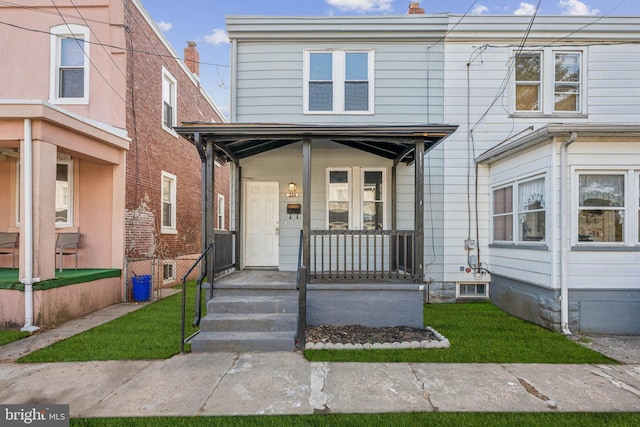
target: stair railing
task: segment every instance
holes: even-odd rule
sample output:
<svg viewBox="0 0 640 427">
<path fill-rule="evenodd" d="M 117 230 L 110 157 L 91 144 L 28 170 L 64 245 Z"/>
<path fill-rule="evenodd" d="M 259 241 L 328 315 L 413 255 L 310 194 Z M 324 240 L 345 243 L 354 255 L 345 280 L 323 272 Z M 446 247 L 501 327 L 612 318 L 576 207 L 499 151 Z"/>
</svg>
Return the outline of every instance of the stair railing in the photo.
<svg viewBox="0 0 640 427">
<path fill-rule="evenodd" d="M 302 229 L 300 233 L 297 274 L 296 283 L 299 298 L 298 305 L 298 316 L 297 339 L 297 350 L 304 350 L 306 338 L 306 298 L 307 276 L 307 267 L 302 264 L 303 239 L 304 235 Z"/>
<path fill-rule="evenodd" d="M 196 267 L 198 267 L 202 262 L 207 260 L 207 255 L 214 249 L 214 243 L 212 242 L 193 264 L 182 277 L 182 296 L 181 319 L 181 335 L 180 352 L 184 354 L 185 343 L 189 341 L 200 332 L 198 330 L 185 339 L 186 313 L 186 286 L 187 280 Z M 206 268 L 201 268 L 196 281 L 195 305 L 194 310 L 195 314 L 192 324 L 193 328 L 199 326 L 202 315 L 202 300 L 203 282 L 206 276 Z M 209 257 L 209 262 L 213 262 L 213 257 Z M 210 279 L 208 283 L 212 283 Z"/>
</svg>

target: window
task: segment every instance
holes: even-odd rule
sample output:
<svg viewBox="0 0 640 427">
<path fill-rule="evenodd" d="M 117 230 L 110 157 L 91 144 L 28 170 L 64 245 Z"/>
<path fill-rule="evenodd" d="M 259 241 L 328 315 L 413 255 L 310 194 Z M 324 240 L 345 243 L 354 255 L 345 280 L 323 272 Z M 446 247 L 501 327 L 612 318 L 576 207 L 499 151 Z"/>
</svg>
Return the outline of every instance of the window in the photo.
<svg viewBox="0 0 640 427">
<path fill-rule="evenodd" d="M 225 229 L 225 199 L 224 195 L 218 194 L 217 201 L 218 199 L 217 208 L 217 229 L 221 230 Z"/>
<path fill-rule="evenodd" d="M 384 209 L 386 205 L 385 200 L 385 170 L 356 167 L 341 169 L 327 169 L 327 218 L 329 230 L 345 230 L 349 229 L 376 230 L 384 229 L 385 222 Z"/>
<path fill-rule="evenodd" d="M 584 113 L 586 108 L 582 79 L 583 72 L 582 67 L 583 53 L 579 51 L 560 51 L 547 48 L 537 51 L 526 51 L 515 54 L 515 74 L 514 81 L 515 85 L 513 110 L 517 113 L 555 114 L 579 114 Z"/>
<path fill-rule="evenodd" d="M 607 242 L 612 243 L 625 241 L 624 229 L 625 209 L 625 174 L 588 174 L 578 174 L 578 239 L 579 243 L 594 242 Z"/>
<path fill-rule="evenodd" d="M 163 270 L 162 272 L 163 276 L 163 281 L 164 283 L 173 282 L 176 280 L 176 262 L 174 261 L 164 261 L 162 266 Z"/>
<path fill-rule="evenodd" d="M 304 113 L 367 114 L 373 113 L 373 51 L 352 51 L 333 50 L 329 51 L 305 51 L 304 108 Z"/>
<path fill-rule="evenodd" d="M 545 186 L 545 178 L 535 178 L 515 182 L 493 190 L 493 242 L 544 242 L 546 233 Z"/>
<path fill-rule="evenodd" d="M 175 133 L 173 129 L 177 122 L 176 93 L 177 82 L 173 76 L 163 67 L 162 72 L 162 99 L 163 103 L 162 108 L 162 122 L 163 128 L 171 133 Z"/>
<path fill-rule="evenodd" d="M 488 291 L 489 283 L 457 283 L 457 298 L 488 298 Z"/>
<path fill-rule="evenodd" d="M 161 196 L 162 200 L 162 208 L 161 216 L 162 220 L 161 229 L 161 233 L 176 233 L 176 176 L 163 171 L 162 174 L 162 192 Z"/>
<path fill-rule="evenodd" d="M 51 28 L 50 79 L 50 98 L 52 102 L 74 104 L 88 103 L 89 73 L 89 28 L 74 24 L 62 25 Z"/>
<path fill-rule="evenodd" d="M 58 160 L 56 167 L 55 198 L 55 223 L 56 227 L 71 227 L 73 224 L 72 214 L 73 196 L 73 162 L 70 160 Z"/>
</svg>

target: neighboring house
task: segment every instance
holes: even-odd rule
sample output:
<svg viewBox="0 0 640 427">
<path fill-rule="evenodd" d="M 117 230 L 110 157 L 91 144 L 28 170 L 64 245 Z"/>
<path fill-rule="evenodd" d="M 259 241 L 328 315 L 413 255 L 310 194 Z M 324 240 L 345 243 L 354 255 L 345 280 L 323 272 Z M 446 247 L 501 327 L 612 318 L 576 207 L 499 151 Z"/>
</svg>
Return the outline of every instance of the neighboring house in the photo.
<svg viewBox="0 0 640 427">
<path fill-rule="evenodd" d="M 19 232 L 17 274 L 25 292 L 0 288 L 1 326 L 11 327 L 55 324 L 123 300 L 126 279 L 122 274 L 126 257 L 176 257 L 200 252 L 200 157 L 196 149 L 172 130 L 182 121 L 223 122 L 222 115 L 198 82 L 196 45 L 190 43 L 185 53 L 192 59 L 190 71 L 166 40 L 138 0 L 77 1 L 73 4 L 32 6 L 31 2 L 18 0 L 1 6 L 0 47 L 2 51 L 0 105 L 0 232 Z M 77 260 L 77 269 L 106 269 L 114 276 L 58 287 L 53 280 L 59 267 L 55 252 L 56 233 L 79 232 L 81 236 Z M 63 269 L 75 268 L 74 257 L 64 257 Z M 11 257 L 0 257 L 1 267 L 12 267 Z M 221 200 L 229 194 L 225 187 L 220 187 Z"/>
<path fill-rule="evenodd" d="M 368 127 L 443 124 L 460 127 L 445 142 L 433 145 L 424 158 L 424 183 L 415 180 L 414 169 L 383 158 L 372 143 L 363 154 L 360 134 L 315 144 L 311 166 L 310 230 L 413 230 L 416 216 L 414 187 L 424 196 L 424 245 L 416 253 L 421 283 L 426 284 L 425 301 L 431 302 L 489 298 L 505 310 L 556 330 L 611 333 L 640 333 L 640 290 L 640 143 L 640 82 L 637 71 L 640 61 L 640 17 L 512 16 L 466 16 L 415 14 L 404 16 L 350 17 L 227 17 L 227 27 L 232 46 L 232 76 L 231 123 L 284 123 L 322 127 Z M 289 198 L 288 182 L 303 182 L 305 149 L 299 134 L 252 157 L 235 159 L 241 172 L 242 206 L 251 206 L 247 195 L 276 193 L 274 219 L 260 233 L 273 236 L 266 241 L 251 240 L 250 212 L 240 209 L 238 225 L 247 238 L 242 243 L 241 266 L 272 266 L 288 272 L 297 269 L 297 236 L 304 219 L 287 214 L 289 201 L 305 203 L 304 191 Z M 268 244 L 268 250 L 252 250 L 252 244 Z M 270 133 L 269 129 L 251 127 L 249 131 Z M 212 128 L 210 138 L 223 138 Z"/>
</svg>

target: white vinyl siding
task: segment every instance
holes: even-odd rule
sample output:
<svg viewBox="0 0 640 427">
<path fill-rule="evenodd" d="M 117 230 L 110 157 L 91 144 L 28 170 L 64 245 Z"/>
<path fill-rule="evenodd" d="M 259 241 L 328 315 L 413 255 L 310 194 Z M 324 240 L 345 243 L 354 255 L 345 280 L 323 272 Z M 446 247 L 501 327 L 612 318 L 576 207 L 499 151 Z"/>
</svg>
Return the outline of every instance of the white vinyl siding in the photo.
<svg viewBox="0 0 640 427">
<path fill-rule="evenodd" d="M 51 28 L 50 51 L 50 86 L 49 97 L 51 102 L 61 104 L 87 104 L 89 100 L 89 60 L 90 42 L 89 37 L 90 33 L 89 28 L 74 24 L 56 26 Z"/>
</svg>

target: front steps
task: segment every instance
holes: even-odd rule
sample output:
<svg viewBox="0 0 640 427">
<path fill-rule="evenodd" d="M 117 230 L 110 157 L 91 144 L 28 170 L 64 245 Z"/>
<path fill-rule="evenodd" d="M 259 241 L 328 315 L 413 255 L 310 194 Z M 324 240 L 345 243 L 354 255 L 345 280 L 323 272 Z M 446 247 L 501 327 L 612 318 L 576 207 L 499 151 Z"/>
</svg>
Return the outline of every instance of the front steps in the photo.
<svg viewBox="0 0 640 427">
<path fill-rule="evenodd" d="M 232 288 L 214 289 L 214 296 L 207 304 L 207 314 L 200 322 L 200 333 L 191 340 L 191 352 L 249 352 L 294 351 L 297 331 L 298 311 L 298 298 L 296 290 L 278 288 L 253 290 L 247 287 L 234 287 Z"/>
</svg>

